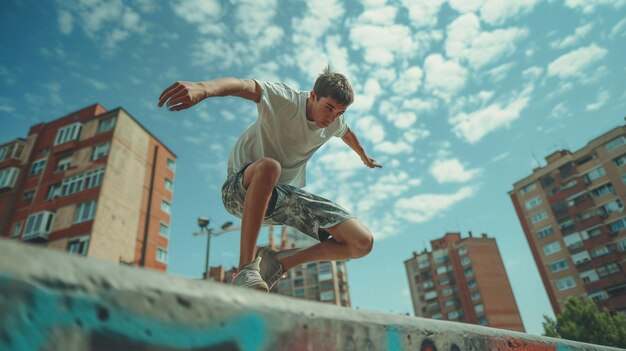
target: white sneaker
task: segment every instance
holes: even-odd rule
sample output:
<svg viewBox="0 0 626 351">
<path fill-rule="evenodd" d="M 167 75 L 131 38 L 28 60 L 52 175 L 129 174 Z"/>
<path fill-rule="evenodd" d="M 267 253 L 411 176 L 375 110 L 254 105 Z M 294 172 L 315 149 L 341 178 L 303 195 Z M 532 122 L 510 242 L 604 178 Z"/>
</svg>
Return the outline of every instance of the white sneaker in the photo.
<svg viewBox="0 0 626 351">
<path fill-rule="evenodd" d="M 254 261 L 244 266 L 233 278 L 231 285 L 254 289 L 261 290 L 268 292 L 269 291 L 268 286 L 265 282 L 261 277 L 259 271 L 259 266 L 261 261 L 261 257 L 257 257 Z"/>
</svg>

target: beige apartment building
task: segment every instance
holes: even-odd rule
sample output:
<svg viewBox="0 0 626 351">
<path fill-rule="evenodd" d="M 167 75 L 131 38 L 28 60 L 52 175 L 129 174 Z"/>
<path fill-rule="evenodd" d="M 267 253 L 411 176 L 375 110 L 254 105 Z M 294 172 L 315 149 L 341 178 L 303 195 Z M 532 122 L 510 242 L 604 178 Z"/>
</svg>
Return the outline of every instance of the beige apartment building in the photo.
<svg viewBox="0 0 626 351">
<path fill-rule="evenodd" d="M 620 126 L 588 142 L 583 148 L 576 151 L 560 150 L 546 157 L 547 165 L 533 169 L 532 174 L 516 182 L 509 193 L 553 308 L 557 314 L 562 311 L 565 299 L 570 296 L 588 295 L 600 306 L 615 311 L 626 312 L 626 214 L 623 206 L 626 195 L 626 127 Z"/>
<path fill-rule="evenodd" d="M 516 331 L 525 331 L 503 262 L 495 239 L 483 234 L 479 237 L 473 237 L 471 233 L 469 237 L 461 238 L 461 233 L 446 233 L 442 238 L 431 241 L 432 251 L 414 252 L 411 258 L 404 261 L 415 315 L 421 317 L 475 324 Z"/>
<path fill-rule="evenodd" d="M 31 127 L 27 138 L 14 140 L 0 145 L 0 234 L 5 238 L 41 245 L 54 249 L 114 262 L 147 267 L 163 271 L 167 269 L 170 220 L 175 172 L 176 156 L 123 108 L 108 111 L 100 105 L 95 104 L 47 123 L 41 123 Z"/>
</svg>

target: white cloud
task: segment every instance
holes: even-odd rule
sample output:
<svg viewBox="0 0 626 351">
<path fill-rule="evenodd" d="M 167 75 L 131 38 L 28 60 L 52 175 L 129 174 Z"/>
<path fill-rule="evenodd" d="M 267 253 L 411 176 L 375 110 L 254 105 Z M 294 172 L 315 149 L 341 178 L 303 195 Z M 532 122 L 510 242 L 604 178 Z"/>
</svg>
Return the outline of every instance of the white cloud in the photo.
<svg viewBox="0 0 626 351">
<path fill-rule="evenodd" d="M 581 77 L 587 74 L 587 73 L 598 61 L 602 60 L 607 53 L 607 50 L 594 44 L 588 46 L 579 48 L 561 56 L 549 64 L 548 69 L 548 76 L 555 76 L 563 79 L 575 77 Z"/>
<path fill-rule="evenodd" d="M 430 131 L 427 130 L 423 128 L 411 128 L 404 133 L 404 138 L 407 142 L 412 143 L 419 140 L 424 139 L 430 136 Z"/>
<path fill-rule="evenodd" d="M 410 145 L 403 141 L 393 142 L 385 141 L 375 145 L 375 151 L 379 152 L 392 155 L 396 155 L 402 153 L 410 153 L 414 150 Z"/>
<path fill-rule="evenodd" d="M 359 136 L 363 136 L 367 140 L 373 143 L 381 143 L 384 139 L 385 133 L 383 125 L 375 118 L 371 116 L 367 116 L 359 118 L 356 122 L 356 128 Z"/>
<path fill-rule="evenodd" d="M 516 42 L 526 38 L 528 34 L 528 30 L 520 28 L 516 28 L 498 29 L 491 32 L 485 31 L 481 32 L 480 21 L 476 15 L 472 13 L 468 13 L 459 17 L 448 26 L 447 35 L 447 40 L 445 46 L 447 55 L 468 62 L 469 66 L 476 70 L 496 62 L 516 52 Z"/>
<path fill-rule="evenodd" d="M 419 67 L 415 66 L 409 68 L 400 74 L 399 78 L 393 85 L 393 89 L 395 93 L 405 96 L 413 94 L 417 92 L 421 84 L 423 72 Z"/>
<path fill-rule="evenodd" d="M 171 3 L 171 7 L 176 15 L 195 27 L 200 33 L 207 34 L 222 34 L 226 31 L 219 21 L 223 11 L 219 0 L 179 0 Z"/>
<path fill-rule="evenodd" d="M 350 31 L 350 38 L 355 49 L 364 49 L 363 59 L 368 63 L 384 66 L 388 66 L 394 62 L 398 55 L 405 56 L 413 53 L 415 45 L 412 40 L 410 30 L 407 26 L 395 24 L 390 25 L 355 24 Z"/>
<path fill-rule="evenodd" d="M 451 8 L 461 13 L 474 12 L 478 11 L 483 4 L 487 0 L 449 0 L 449 4 Z"/>
<path fill-rule="evenodd" d="M 453 126 L 453 130 L 457 137 L 464 139 L 470 143 L 474 143 L 482 139 L 485 135 L 502 127 L 509 127 L 511 123 L 517 119 L 528 104 L 533 87 L 528 87 L 512 101 L 505 105 L 501 103 L 494 103 L 484 108 L 468 114 L 463 112 L 449 119 L 449 123 Z"/>
<path fill-rule="evenodd" d="M 597 98 L 595 102 L 586 105 L 586 110 L 589 111 L 595 111 L 601 108 L 607 103 L 610 98 L 611 94 L 607 91 L 602 91 L 597 94 Z"/>
<path fill-rule="evenodd" d="M 60 10 L 58 16 L 58 22 L 60 29 L 61 33 L 66 35 L 71 33 L 73 29 L 73 17 L 68 11 Z"/>
<path fill-rule="evenodd" d="M 593 28 L 592 22 L 587 24 L 576 28 L 575 33 L 562 39 L 563 40 L 558 40 L 554 41 L 550 44 L 552 48 L 557 49 L 563 49 L 578 44 L 581 40 L 585 38 Z"/>
<path fill-rule="evenodd" d="M 358 17 L 357 21 L 364 24 L 387 25 L 393 24 L 397 15 L 397 8 L 390 6 L 385 6 L 383 7 L 372 7 L 367 9 Z"/>
<path fill-rule="evenodd" d="M 426 89 L 430 91 L 435 95 L 447 100 L 456 94 L 465 87 L 468 75 L 468 71 L 455 61 L 447 61 L 439 54 L 431 54 L 426 59 L 424 65 Z"/>
<path fill-rule="evenodd" d="M 497 162 L 507 158 L 510 154 L 510 152 L 506 152 L 501 154 L 500 154 L 496 156 L 491 159 L 492 162 Z"/>
<path fill-rule="evenodd" d="M 437 25 L 438 14 L 442 5 L 445 3 L 445 0 L 422 0 L 418 1 L 412 0 L 402 0 L 402 4 L 408 9 L 411 24 L 417 28 L 428 27 L 433 27 Z"/>
<path fill-rule="evenodd" d="M 626 36 L 626 18 L 624 18 L 613 27 L 610 34 L 611 37 L 621 37 Z"/>
<path fill-rule="evenodd" d="M 598 6 L 611 6 L 616 9 L 620 8 L 626 4 L 626 0 L 565 0 L 565 6 L 574 9 L 579 10 L 587 14 L 593 13 Z"/>
<path fill-rule="evenodd" d="M 365 166 L 358 156 L 351 150 L 342 150 L 340 151 L 331 149 L 321 154 L 318 159 L 318 163 L 328 170 L 334 173 L 336 172 L 336 176 L 341 179 L 345 179 L 353 175 L 358 170 L 362 170 Z"/>
<path fill-rule="evenodd" d="M 376 101 L 377 97 L 382 93 L 382 89 L 380 84 L 377 80 L 373 78 L 369 78 L 363 87 L 363 91 L 361 92 L 357 91 L 355 95 L 355 100 L 350 107 L 352 110 L 363 111 L 369 111 L 372 107 Z"/>
<path fill-rule="evenodd" d="M 437 216 L 442 216 L 444 212 L 459 202 L 474 196 L 476 189 L 472 187 L 464 187 L 455 193 L 449 194 L 423 194 L 397 200 L 394 206 L 395 211 L 398 217 L 411 222 L 420 223 L 426 222 L 431 219 Z"/>
<path fill-rule="evenodd" d="M 552 110 L 550 116 L 552 118 L 559 119 L 571 116 L 572 114 L 571 112 L 564 102 L 559 102 Z"/>
<path fill-rule="evenodd" d="M 487 0 L 483 5 L 480 10 L 481 19 L 485 22 L 491 25 L 501 25 L 510 19 L 515 18 L 528 13 L 532 11 L 539 0 Z"/>
<path fill-rule="evenodd" d="M 433 176 L 438 183 L 463 183 L 472 179 L 482 172 L 478 169 L 466 169 L 464 165 L 456 158 L 452 158 L 450 159 L 439 159 L 435 160 L 429 169 L 429 173 Z"/>
</svg>

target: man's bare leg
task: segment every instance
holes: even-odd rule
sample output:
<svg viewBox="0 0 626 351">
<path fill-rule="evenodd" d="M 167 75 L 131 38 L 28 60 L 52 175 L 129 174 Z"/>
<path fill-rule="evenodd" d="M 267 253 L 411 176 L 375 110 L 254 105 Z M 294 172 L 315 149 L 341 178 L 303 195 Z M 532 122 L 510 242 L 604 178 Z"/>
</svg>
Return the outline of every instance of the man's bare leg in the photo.
<svg viewBox="0 0 626 351">
<path fill-rule="evenodd" d="M 284 272 L 295 266 L 309 262 L 340 260 L 363 257 L 369 253 L 373 247 L 373 237 L 366 227 L 356 219 L 352 218 L 345 221 L 337 225 L 326 229 L 333 237 L 321 243 L 312 246 L 308 248 L 289 252 L 284 254 L 278 253 L 275 259 L 283 266 Z"/>
<path fill-rule="evenodd" d="M 268 205 L 273 190 L 278 181 L 281 171 L 281 166 L 277 161 L 267 158 L 263 158 L 252 163 L 245 169 L 243 179 L 243 186 L 247 189 L 243 209 L 241 230 L 239 270 L 245 265 L 253 261 L 255 257 L 256 245 L 259 233 Z"/>
</svg>

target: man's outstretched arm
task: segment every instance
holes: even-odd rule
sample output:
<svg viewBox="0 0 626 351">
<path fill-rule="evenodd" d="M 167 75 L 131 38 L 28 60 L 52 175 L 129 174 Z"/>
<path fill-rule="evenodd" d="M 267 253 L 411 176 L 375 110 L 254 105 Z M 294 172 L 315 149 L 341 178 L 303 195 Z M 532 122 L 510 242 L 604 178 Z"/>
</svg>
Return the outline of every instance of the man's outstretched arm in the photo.
<svg viewBox="0 0 626 351">
<path fill-rule="evenodd" d="M 176 82 L 162 92 L 159 98 L 158 106 L 162 107 L 164 103 L 171 111 L 177 111 L 189 108 L 203 100 L 210 97 L 232 96 L 236 96 L 259 103 L 261 96 L 261 88 L 254 80 L 231 78 L 220 78 L 203 82 Z"/>
<path fill-rule="evenodd" d="M 341 139 L 357 153 L 365 165 L 370 168 L 382 168 L 382 165 L 379 164 L 373 159 L 368 156 L 361 145 L 356 135 L 349 127 L 347 131 Z"/>
</svg>

